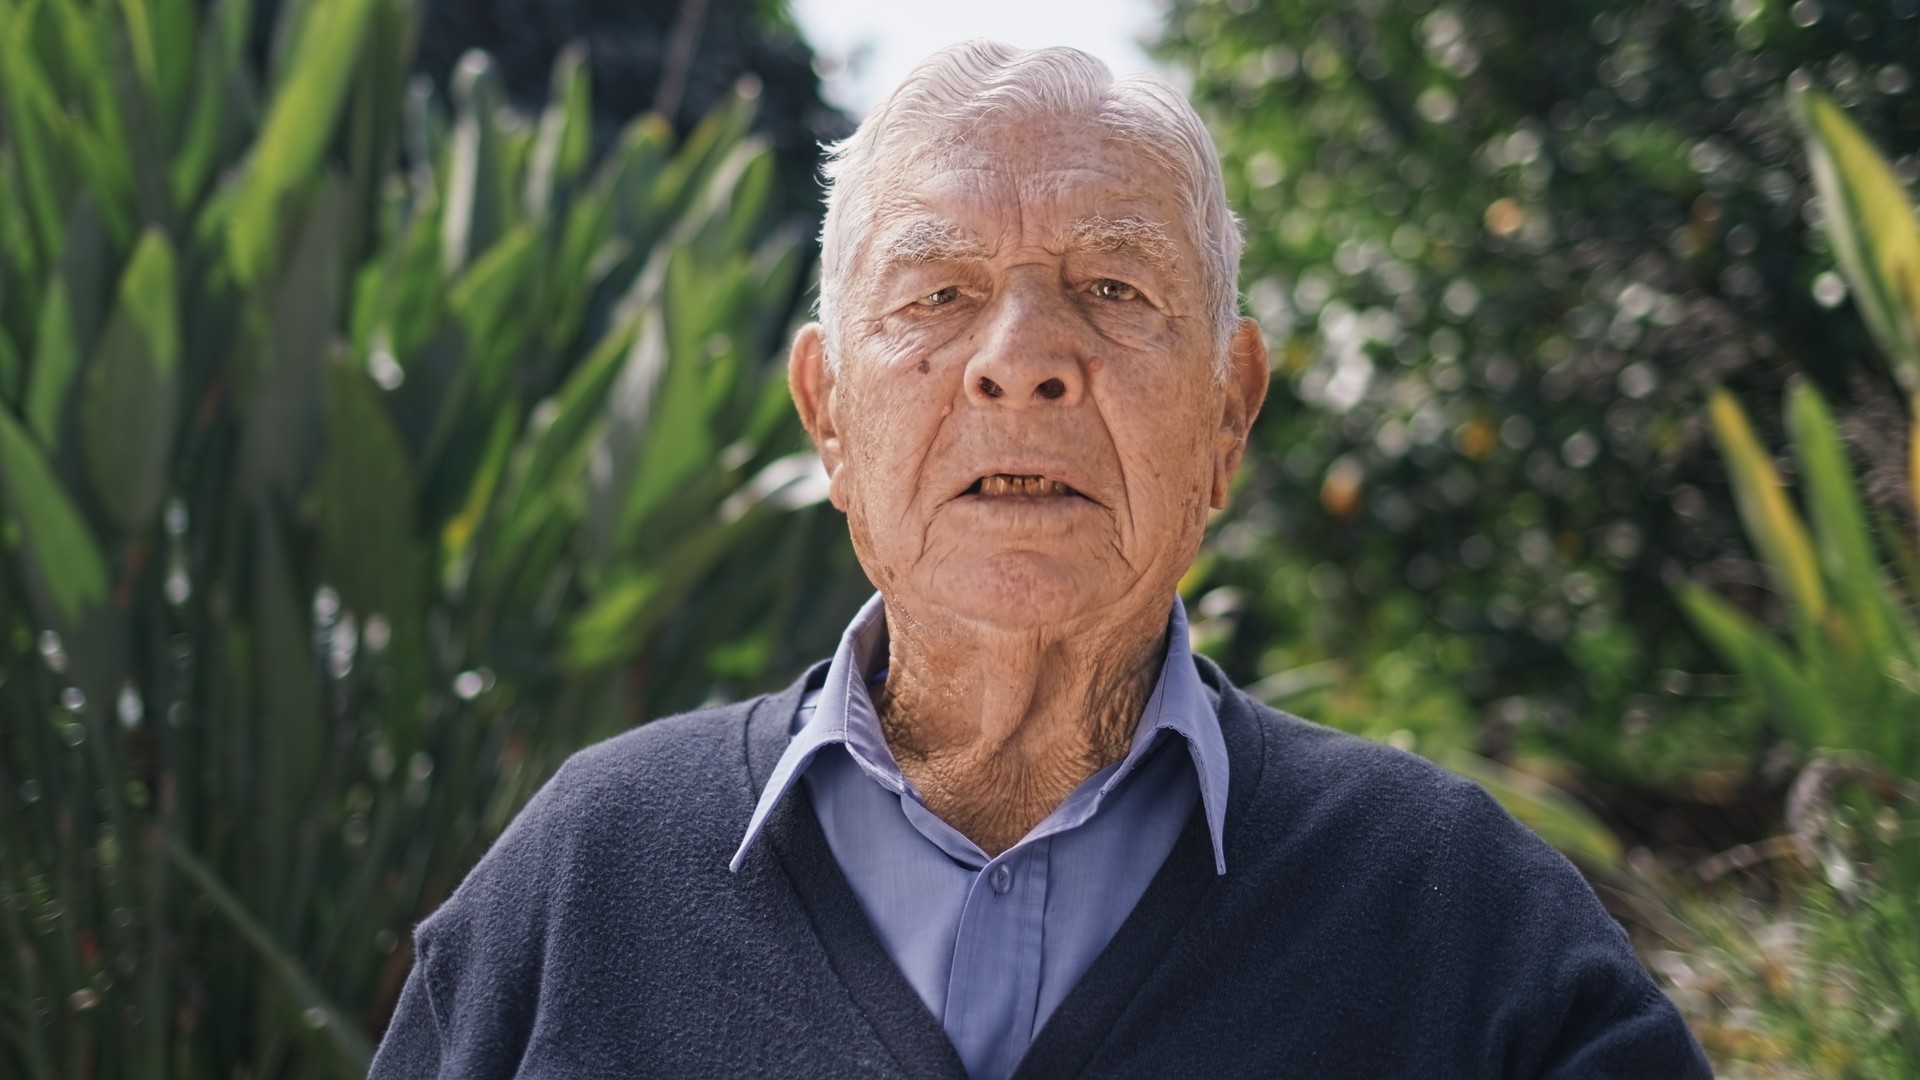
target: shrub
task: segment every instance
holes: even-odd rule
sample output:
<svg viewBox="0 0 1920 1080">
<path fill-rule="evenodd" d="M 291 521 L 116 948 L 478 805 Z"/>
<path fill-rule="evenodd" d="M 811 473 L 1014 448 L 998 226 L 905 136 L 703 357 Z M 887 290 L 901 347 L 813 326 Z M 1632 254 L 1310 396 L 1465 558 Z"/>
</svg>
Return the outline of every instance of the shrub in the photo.
<svg viewBox="0 0 1920 1080">
<path fill-rule="evenodd" d="M 1742 905 L 1688 911 L 1699 955 L 1715 970 L 1733 973 L 1732 994 L 1748 1019 L 1738 1023 L 1699 1004 L 1699 1022 L 1736 1059 L 1756 1041 L 1785 1050 L 1824 1076 L 1912 1076 L 1920 1069 L 1920 731 L 1920 627 L 1910 606 L 1920 579 L 1912 537 L 1900 520 L 1882 514 L 1879 541 L 1823 396 L 1803 382 L 1788 389 L 1786 411 L 1805 509 L 1796 509 L 1775 465 L 1732 395 L 1716 391 L 1709 410 L 1748 534 L 1792 614 L 1787 642 L 1703 585 L 1686 586 L 1681 595 L 1686 611 L 1729 664 L 1745 676 L 1808 760 L 1788 797 L 1789 833 L 1775 841 L 1721 855 L 1715 874 L 1785 855 L 1816 874 L 1794 874 L 1789 860 L 1774 880 L 1785 910 L 1770 917 Z M 1891 167 L 1831 102 L 1815 93 L 1795 95 L 1836 254 L 1861 314 L 1902 386 L 1920 391 L 1920 226 Z M 1755 979 L 1749 970 L 1766 963 L 1779 974 Z M 1908 446 L 1920 448 L 1920 428 L 1911 428 Z M 1670 965 L 1695 979 L 1695 964 Z M 1900 572 L 1890 577 L 1883 549 Z M 1909 477 L 1920 486 L 1920 458 Z"/>
<path fill-rule="evenodd" d="M 752 684 L 830 641 L 849 560 L 825 521 L 786 513 L 817 498 L 770 356 L 792 315 L 806 267 L 799 231 L 765 219 L 773 158 L 747 131 L 754 103 L 740 96 L 677 145 L 658 117 L 636 119 L 597 166 L 590 155 L 590 91 L 577 50 L 557 62 L 551 104 L 536 118 L 511 113 L 486 56 L 461 61 L 449 109 L 405 80 L 413 5 L 395 0 L 315 0 L 286 6 L 264 69 L 247 60 L 251 2 L 0 0 L 0 776 L 0 1073 L 11 1075 L 359 1075 L 409 961 L 406 937 L 566 751 L 648 716 L 699 702 L 723 683 Z"/>
<path fill-rule="evenodd" d="M 1216 654 L 1237 674 L 1261 674 L 1332 657 L 1361 685 L 1385 653 L 1431 665 L 1423 680 L 1455 689 L 1485 750 L 1550 752 L 1613 786 L 1683 781 L 1704 770 L 1747 770 L 1769 743 L 1673 600 L 1671 584 L 1688 572 L 1731 584 L 1756 577 L 1695 403 L 1715 381 L 1770 399 L 1785 367 L 1809 373 L 1856 427 L 1898 407 L 1877 366 L 1855 362 L 1867 339 L 1842 302 L 1818 233 L 1791 116 L 1773 89 L 1789 78 L 1832 88 L 1900 155 L 1920 149 L 1920 116 L 1911 67 L 1920 39 L 1914 5 L 1717 3 L 1527 4 L 1480 0 L 1182 1 L 1171 6 L 1161 51 L 1189 67 L 1247 225 L 1246 297 L 1275 343 L 1276 381 L 1235 516 L 1222 527 L 1211 587 L 1232 586 L 1246 598 Z M 1388 688 L 1365 684 L 1356 702 L 1394 701 Z"/>
</svg>

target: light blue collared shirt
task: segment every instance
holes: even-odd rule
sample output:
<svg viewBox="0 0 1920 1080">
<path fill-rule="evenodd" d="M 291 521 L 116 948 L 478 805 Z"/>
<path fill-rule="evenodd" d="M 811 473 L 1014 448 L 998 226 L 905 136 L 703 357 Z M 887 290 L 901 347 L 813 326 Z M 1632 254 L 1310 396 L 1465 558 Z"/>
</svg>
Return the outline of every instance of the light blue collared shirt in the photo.
<svg viewBox="0 0 1920 1080">
<path fill-rule="evenodd" d="M 1198 800 L 1204 812 L 1219 874 L 1226 873 L 1223 834 L 1229 768 L 1212 692 L 1199 680 L 1189 648 L 1184 606 L 1173 599 L 1165 661 L 1124 759 L 1093 774 L 1013 847 L 994 859 L 930 811 L 898 766 L 885 740 L 867 685 L 887 664 L 887 640 L 883 601 L 877 594 L 864 606 L 844 634 L 820 690 L 805 697 L 794 718 L 792 739 L 771 775 L 731 865 L 736 871 L 771 810 L 798 779 L 804 781 L 832 853 L 882 943 L 952 1041 L 972 1080 L 1001 1080 L 1010 1075 L 1037 1032 L 1118 930 L 1171 850 Z"/>
</svg>

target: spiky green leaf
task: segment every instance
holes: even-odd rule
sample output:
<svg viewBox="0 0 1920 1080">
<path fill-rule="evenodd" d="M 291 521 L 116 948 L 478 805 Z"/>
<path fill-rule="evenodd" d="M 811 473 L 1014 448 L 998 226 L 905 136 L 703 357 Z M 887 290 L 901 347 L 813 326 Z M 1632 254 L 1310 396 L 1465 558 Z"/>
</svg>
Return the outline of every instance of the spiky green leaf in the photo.
<svg viewBox="0 0 1920 1080">
<path fill-rule="evenodd" d="M 1762 554 L 1780 587 L 1795 602 L 1797 614 L 1816 624 L 1825 617 L 1827 605 L 1826 593 L 1806 527 L 1788 498 L 1772 460 L 1755 435 L 1744 411 L 1727 391 L 1715 389 L 1710 399 L 1710 413 L 1715 437 L 1727 466 L 1739 509 L 1749 535 Z"/>
<path fill-rule="evenodd" d="M 505 97 L 494 63 L 483 53 L 472 51 L 462 57 L 454 72 L 452 94 L 457 111 L 447 154 L 441 245 L 443 266 L 450 276 L 493 245 L 509 225 L 507 169 L 494 115 Z"/>
<path fill-rule="evenodd" d="M 68 302 L 65 282 L 56 277 L 45 292 L 35 336 L 36 345 L 25 410 L 28 423 L 41 442 L 50 447 L 59 446 L 68 393 L 80 368 L 78 346 L 74 339 L 74 325 Z"/>
<path fill-rule="evenodd" d="M 1820 565 L 1859 637 L 1863 654 L 1879 656 L 1896 647 L 1905 654 L 1910 643 L 1895 640 L 1904 623 L 1888 599 L 1890 593 L 1870 531 L 1864 503 L 1848 465 L 1846 452 L 1823 398 L 1804 380 L 1788 390 L 1785 415 L 1803 478 L 1803 485 Z"/>
<path fill-rule="evenodd" d="M 1820 693 L 1793 657 L 1774 638 L 1734 606 L 1703 587 L 1689 583 L 1681 588 L 1679 598 L 1688 618 L 1728 665 L 1755 681 L 1775 713 L 1810 745 L 1826 745 L 1831 742 L 1833 702 Z"/>
<path fill-rule="evenodd" d="M 220 912 L 302 1008 L 319 1017 L 326 1038 L 356 1072 L 364 1072 L 372 1064 L 373 1048 L 354 1019 L 315 984 L 300 959 L 274 938 L 212 868 L 170 832 L 161 837 L 167 856 Z"/>
<path fill-rule="evenodd" d="M 1794 110 L 1805 137 L 1812 172 L 1825 212 L 1825 226 L 1857 307 L 1908 392 L 1920 392 L 1920 227 L 1905 189 L 1887 161 L 1835 103 L 1818 91 L 1806 90 L 1792 94 Z"/>
<path fill-rule="evenodd" d="M 410 602 L 409 594 L 418 571 L 415 551 L 412 477 L 406 449 L 387 412 L 381 392 L 369 376 L 342 356 L 336 356 L 326 367 L 326 448 L 317 481 L 322 576 L 336 587 L 348 607 L 365 614 L 394 611 Z"/>
<path fill-rule="evenodd" d="M 266 271 L 275 242 L 282 201 L 286 194 L 309 180 L 332 133 L 346 92 L 373 0 L 310 0 L 300 49 L 271 105 L 262 133 L 248 162 L 246 174 L 228 221 L 228 254 L 237 279 L 252 283 Z"/>
<path fill-rule="evenodd" d="M 89 469 L 102 504 L 122 529 L 137 533 L 158 510 L 165 495 L 179 389 L 180 334 L 175 260 L 171 246 L 162 233 L 150 229 L 143 235 L 123 275 L 113 311 L 87 372 L 82 411 L 82 427 Z"/>
<path fill-rule="evenodd" d="M 30 583 L 45 595 L 50 610 L 39 613 L 64 628 L 76 626 L 107 597 L 107 573 L 105 563 L 86 524 L 31 436 L 6 409 L 0 409 L 0 489 L 4 489 L 8 507 L 21 527 L 23 549 L 29 565 Z"/>
</svg>

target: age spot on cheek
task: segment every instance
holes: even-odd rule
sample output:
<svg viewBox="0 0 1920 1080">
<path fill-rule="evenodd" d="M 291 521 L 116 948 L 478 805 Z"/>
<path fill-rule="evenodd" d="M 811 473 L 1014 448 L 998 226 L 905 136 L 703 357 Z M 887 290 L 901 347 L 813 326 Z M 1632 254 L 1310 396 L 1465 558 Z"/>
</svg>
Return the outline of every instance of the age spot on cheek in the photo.
<svg viewBox="0 0 1920 1080">
<path fill-rule="evenodd" d="M 917 371 L 922 375 L 930 373 L 930 361 L 924 357 L 917 365 Z"/>
<path fill-rule="evenodd" d="M 1087 368 L 1089 372 L 1096 372 L 1102 370 L 1104 366 L 1104 361 L 1097 357 L 1090 357 L 1087 363 Z"/>
</svg>

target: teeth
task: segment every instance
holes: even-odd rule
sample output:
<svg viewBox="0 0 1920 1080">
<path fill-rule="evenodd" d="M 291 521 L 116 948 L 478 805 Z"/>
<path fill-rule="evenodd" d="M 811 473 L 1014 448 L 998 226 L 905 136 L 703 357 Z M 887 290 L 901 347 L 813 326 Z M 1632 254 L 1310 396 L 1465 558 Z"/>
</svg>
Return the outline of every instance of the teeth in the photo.
<svg viewBox="0 0 1920 1080">
<path fill-rule="evenodd" d="M 1072 493 L 1072 489 L 1061 483 L 1041 476 L 1015 476 L 1004 474 L 996 474 L 982 478 L 979 484 L 979 493 L 984 496 L 1024 495 L 1035 496 L 1067 495 Z"/>
</svg>

